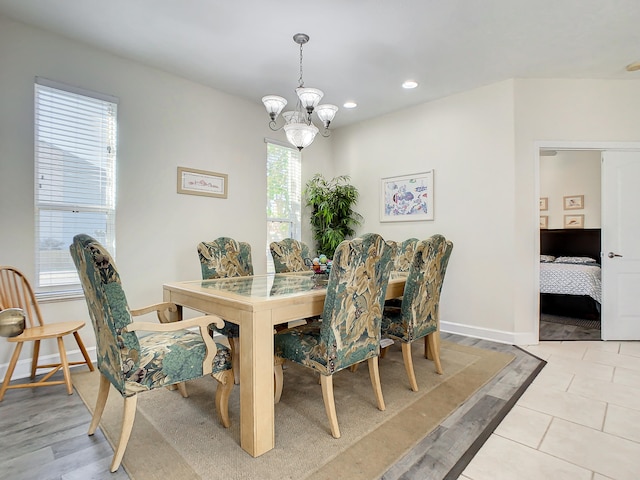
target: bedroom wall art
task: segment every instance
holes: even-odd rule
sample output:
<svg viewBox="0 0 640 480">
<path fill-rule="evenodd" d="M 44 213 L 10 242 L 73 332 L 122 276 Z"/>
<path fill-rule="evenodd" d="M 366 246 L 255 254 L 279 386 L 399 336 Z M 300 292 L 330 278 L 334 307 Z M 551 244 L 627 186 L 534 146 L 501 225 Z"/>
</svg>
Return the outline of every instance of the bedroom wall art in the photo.
<svg viewBox="0 0 640 480">
<path fill-rule="evenodd" d="M 539 204 L 539 208 L 541 211 L 545 211 L 548 210 L 548 197 L 541 197 L 540 200 Z"/>
<path fill-rule="evenodd" d="M 564 215 L 564 228 L 584 228 L 584 214 L 577 214 L 575 215 Z"/>
<path fill-rule="evenodd" d="M 540 224 L 539 228 L 542 229 L 547 229 L 548 227 L 548 216 L 544 215 L 546 216 L 540 216 Z"/>
<path fill-rule="evenodd" d="M 580 209 L 584 209 L 584 195 L 575 195 L 571 196 L 563 196 L 564 202 L 564 210 Z"/>
</svg>

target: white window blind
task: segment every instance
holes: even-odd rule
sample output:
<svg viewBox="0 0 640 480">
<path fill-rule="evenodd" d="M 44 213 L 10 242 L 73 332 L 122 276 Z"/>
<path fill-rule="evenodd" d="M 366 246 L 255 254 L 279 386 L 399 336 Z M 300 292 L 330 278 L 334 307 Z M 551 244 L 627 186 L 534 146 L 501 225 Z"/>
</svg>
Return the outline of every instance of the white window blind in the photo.
<svg viewBox="0 0 640 480">
<path fill-rule="evenodd" d="M 89 234 L 101 242 L 111 253 L 115 255 L 115 188 L 117 99 L 103 95 L 60 84 L 37 77 L 35 85 L 35 176 L 36 285 L 39 292 L 74 290 L 79 287 L 79 280 L 68 249 L 74 235 L 81 233 Z"/>
<path fill-rule="evenodd" d="M 287 147 L 265 139 L 267 146 L 267 272 L 273 272 L 273 261 L 268 247 L 271 242 L 289 238 L 301 239 L 301 154 L 297 149 Z"/>
</svg>

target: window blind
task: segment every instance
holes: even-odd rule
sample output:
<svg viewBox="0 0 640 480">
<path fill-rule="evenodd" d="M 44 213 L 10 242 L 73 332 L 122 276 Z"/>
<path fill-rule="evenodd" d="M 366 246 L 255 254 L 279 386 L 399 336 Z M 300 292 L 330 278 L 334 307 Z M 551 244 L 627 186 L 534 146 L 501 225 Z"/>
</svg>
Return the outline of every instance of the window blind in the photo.
<svg viewBox="0 0 640 480">
<path fill-rule="evenodd" d="M 68 249 L 74 235 L 80 233 L 89 234 L 102 243 L 111 253 L 115 254 L 115 189 L 117 101 L 111 97 L 66 86 L 44 79 L 37 78 L 35 85 L 35 178 L 36 284 L 39 291 L 52 291 L 77 289 L 80 283 Z"/>
<path fill-rule="evenodd" d="M 301 239 L 301 153 L 296 149 L 266 140 L 267 146 L 267 272 L 273 272 L 272 258 L 269 249 L 269 244 L 274 241 L 278 241 L 287 238 Z"/>
</svg>

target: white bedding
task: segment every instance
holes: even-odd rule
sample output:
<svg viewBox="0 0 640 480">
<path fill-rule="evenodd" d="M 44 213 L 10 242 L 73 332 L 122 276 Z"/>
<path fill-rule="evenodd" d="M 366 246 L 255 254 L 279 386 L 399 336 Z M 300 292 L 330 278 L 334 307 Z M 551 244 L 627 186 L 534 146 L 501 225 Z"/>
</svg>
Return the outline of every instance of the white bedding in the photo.
<svg viewBox="0 0 640 480">
<path fill-rule="evenodd" d="M 599 264 L 576 264 L 558 263 L 554 262 L 548 263 L 540 262 L 540 292 L 554 294 L 586 295 L 601 303 L 601 269 Z"/>
</svg>

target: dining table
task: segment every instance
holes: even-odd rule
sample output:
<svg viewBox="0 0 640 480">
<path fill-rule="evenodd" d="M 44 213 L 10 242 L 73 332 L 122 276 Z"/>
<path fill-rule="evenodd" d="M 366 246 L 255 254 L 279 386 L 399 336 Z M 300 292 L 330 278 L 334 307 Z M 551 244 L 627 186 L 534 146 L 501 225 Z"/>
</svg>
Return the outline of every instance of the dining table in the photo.
<svg viewBox="0 0 640 480">
<path fill-rule="evenodd" d="M 171 315 L 171 322 L 183 319 L 183 308 L 220 316 L 226 321 L 240 325 L 240 446 L 255 458 L 274 448 L 275 444 L 274 369 L 274 327 L 294 321 L 321 315 L 326 295 L 327 275 L 310 272 L 296 272 L 201 280 L 173 282 L 162 285 L 164 301 L 175 303 L 179 309 Z M 391 272 L 385 299 L 402 297 L 407 273 Z"/>
</svg>

